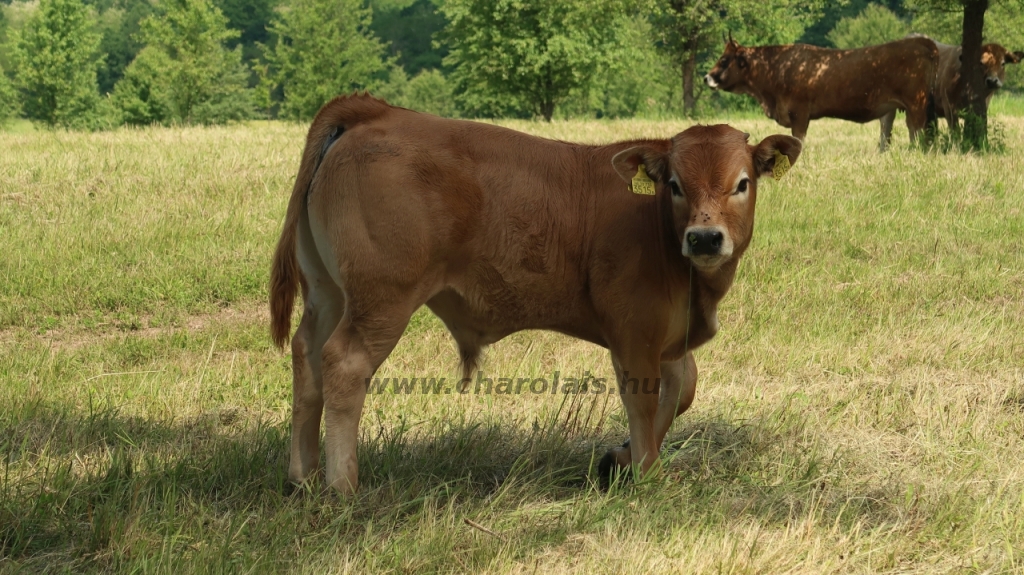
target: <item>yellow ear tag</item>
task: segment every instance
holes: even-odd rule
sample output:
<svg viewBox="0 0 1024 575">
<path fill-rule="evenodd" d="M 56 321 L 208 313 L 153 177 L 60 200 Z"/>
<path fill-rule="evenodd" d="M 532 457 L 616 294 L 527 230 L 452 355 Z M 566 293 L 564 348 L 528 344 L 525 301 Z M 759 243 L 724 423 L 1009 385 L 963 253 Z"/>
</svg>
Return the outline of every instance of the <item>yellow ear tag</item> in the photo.
<svg viewBox="0 0 1024 575">
<path fill-rule="evenodd" d="M 792 167 L 788 157 L 777 150 L 775 150 L 775 162 L 772 171 L 773 178 L 778 181 Z"/>
<path fill-rule="evenodd" d="M 655 195 L 655 184 L 646 173 L 644 164 L 639 164 L 637 174 L 632 178 L 631 189 L 634 193 L 644 195 Z"/>
</svg>

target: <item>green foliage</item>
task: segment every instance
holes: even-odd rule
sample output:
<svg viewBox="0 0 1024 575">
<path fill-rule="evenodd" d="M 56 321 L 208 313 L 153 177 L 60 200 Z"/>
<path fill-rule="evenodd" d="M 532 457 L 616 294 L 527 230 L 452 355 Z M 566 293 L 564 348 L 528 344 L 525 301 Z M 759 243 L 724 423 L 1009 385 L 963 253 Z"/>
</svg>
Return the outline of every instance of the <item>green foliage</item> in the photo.
<svg viewBox="0 0 1024 575">
<path fill-rule="evenodd" d="M 115 101 L 129 123 L 140 122 L 147 118 L 164 122 L 169 119 L 184 123 L 214 124 L 249 118 L 253 113 L 252 95 L 247 88 L 247 69 L 241 64 L 241 49 L 228 50 L 223 43 L 238 36 L 238 32 L 227 28 L 227 20 L 209 0 L 168 0 L 163 6 L 163 14 L 145 19 L 142 23 L 141 37 L 147 46 L 145 59 L 138 67 L 130 66 L 131 71 L 122 81 L 127 85 L 115 87 Z M 170 119 L 164 115 L 169 109 Z"/>
<path fill-rule="evenodd" d="M 103 36 L 100 45 L 100 52 L 104 54 L 103 60 L 98 72 L 99 92 L 103 94 L 111 92 L 117 82 L 124 74 L 127 67 L 144 46 L 139 37 L 140 22 L 155 12 L 153 4 L 146 0 L 118 0 L 115 6 L 101 13 L 99 19 L 99 30 Z"/>
<path fill-rule="evenodd" d="M 117 83 L 111 96 L 112 103 L 120 112 L 122 122 L 130 125 L 167 124 L 174 118 L 173 107 L 170 97 L 171 91 L 167 78 L 162 74 L 173 66 L 166 53 L 154 47 L 146 47 L 139 53 L 125 71 L 123 78 Z"/>
<path fill-rule="evenodd" d="M 227 39 L 227 46 L 232 49 L 239 45 L 242 45 L 243 60 L 248 61 L 254 60 L 260 56 L 259 45 L 268 43 L 270 36 L 266 26 L 274 16 L 275 10 L 282 2 L 278 0 L 214 0 L 215 4 L 228 20 L 228 27 L 239 32 L 239 36 Z"/>
<path fill-rule="evenodd" d="M 388 80 L 377 89 L 374 94 L 385 99 L 391 104 L 444 117 L 459 117 L 459 111 L 455 105 L 452 88 L 448 81 L 440 71 L 435 69 L 423 70 L 415 76 L 410 79 L 401 67 L 395 66 L 390 70 Z"/>
<path fill-rule="evenodd" d="M 15 84 L 22 94 L 25 114 L 28 118 L 41 121 L 48 125 L 75 128 L 88 128 L 96 124 L 96 108 L 99 101 L 96 72 L 98 63 L 97 49 L 101 37 L 94 32 L 95 22 L 88 8 L 79 0 L 41 0 L 38 11 L 32 14 L 22 29 L 10 34 L 9 45 L 15 73 Z"/>
<path fill-rule="evenodd" d="M 839 21 L 836 26 L 827 36 L 831 43 L 838 48 L 848 49 L 881 44 L 902 38 L 910 32 L 910 27 L 893 12 L 884 6 L 877 4 L 869 4 L 860 14 L 852 18 L 844 18 Z"/>
<path fill-rule="evenodd" d="M 496 116 L 508 114 L 541 116 L 550 121 L 557 105 L 567 99 L 573 91 L 584 88 L 605 60 L 609 45 L 614 39 L 613 21 L 622 9 L 617 0 L 590 2 L 583 0 L 450 0 L 441 7 L 450 21 L 443 35 L 451 50 L 444 63 L 452 69 L 450 77 L 463 107 L 472 115 Z"/>
<path fill-rule="evenodd" d="M 825 47 L 835 47 L 833 43 L 827 38 L 827 34 L 832 31 L 841 19 L 855 17 L 862 12 L 870 4 L 872 0 L 825 0 L 821 16 L 807 27 L 797 41 L 801 43 L 805 43 Z M 904 0 L 879 0 L 877 3 L 889 9 L 901 19 L 909 21 L 912 15 L 912 11 L 909 5 L 905 5 Z"/>
<path fill-rule="evenodd" d="M 446 21 L 442 13 L 438 11 L 435 0 L 378 0 L 370 3 L 373 9 L 373 18 L 369 28 L 388 46 L 388 52 L 403 68 L 408 75 L 415 75 L 422 70 L 433 68 L 441 68 L 443 58 L 448 52 L 447 45 L 433 43 L 434 35 L 444 29 Z"/>
<path fill-rule="evenodd" d="M 337 95 L 376 87 L 385 74 L 384 45 L 368 30 L 372 13 L 358 0 L 295 0 L 271 26 L 271 32 L 277 36 L 276 44 L 266 54 L 270 68 L 266 75 L 274 85 L 283 89 L 283 100 L 280 106 L 280 116 L 304 121 L 312 118 L 322 105 Z"/>
<path fill-rule="evenodd" d="M 21 104 L 17 93 L 13 85 L 7 77 L 2 67 L 0 67 L 0 127 L 2 127 L 10 120 L 16 117 L 20 112 Z"/>
<path fill-rule="evenodd" d="M 681 62 L 690 50 L 719 49 L 725 34 L 731 34 L 744 45 L 782 44 L 792 42 L 798 38 L 806 28 L 820 17 L 827 0 L 657 0 L 651 10 L 651 18 L 656 27 L 658 46 L 674 56 Z"/>
<path fill-rule="evenodd" d="M 0 44 L 0 66 L 7 70 L 9 74 L 13 74 L 15 69 L 15 63 L 13 59 L 14 44 L 14 37 L 39 10 L 39 2 L 19 2 L 7 5 L 0 3 Z"/>
<path fill-rule="evenodd" d="M 615 36 L 613 47 L 608 51 L 606 64 L 600 67 L 588 85 L 576 93 L 559 108 L 559 114 L 571 117 L 587 116 L 599 118 L 648 117 L 665 117 L 679 112 L 681 104 L 679 99 L 680 85 L 679 71 L 672 61 L 656 48 L 652 40 L 654 33 L 653 27 L 648 19 L 631 15 L 624 15 L 619 17 L 613 25 Z"/>
</svg>

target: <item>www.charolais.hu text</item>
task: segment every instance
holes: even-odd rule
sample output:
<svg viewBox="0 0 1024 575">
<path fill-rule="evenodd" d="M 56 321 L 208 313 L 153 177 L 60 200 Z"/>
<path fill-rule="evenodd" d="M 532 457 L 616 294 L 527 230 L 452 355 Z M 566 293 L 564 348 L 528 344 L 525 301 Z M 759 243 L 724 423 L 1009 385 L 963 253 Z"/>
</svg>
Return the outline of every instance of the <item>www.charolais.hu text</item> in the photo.
<svg viewBox="0 0 1024 575">
<path fill-rule="evenodd" d="M 366 379 L 367 391 L 371 394 L 431 394 L 435 395 L 542 394 L 617 394 L 630 393 L 657 394 L 660 386 L 660 378 L 647 378 L 631 377 L 629 372 L 624 372 L 622 380 L 617 382 L 616 378 L 597 377 L 586 371 L 582 377 L 564 376 L 556 370 L 548 377 L 492 377 L 478 371 L 476 378 L 418 377 L 375 377 Z"/>
</svg>

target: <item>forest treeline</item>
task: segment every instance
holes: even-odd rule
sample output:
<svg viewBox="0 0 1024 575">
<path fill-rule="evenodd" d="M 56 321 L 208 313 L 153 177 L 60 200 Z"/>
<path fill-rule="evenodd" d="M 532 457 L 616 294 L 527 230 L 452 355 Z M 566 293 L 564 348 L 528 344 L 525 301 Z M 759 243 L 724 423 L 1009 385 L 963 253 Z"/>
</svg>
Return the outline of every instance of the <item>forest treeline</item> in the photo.
<svg viewBox="0 0 1024 575">
<path fill-rule="evenodd" d="M 955 8 L 936 9 L 936 0 L 885 0 L 880 4 L 859 0 L 368 0 L 33 0 L 29 2 L 0 0 L 0 121 L 20 117 L 49 125 L 81 129 L 99 129 L 121 125 L 215 124 L 257 118 L 309 120 L 323 103 L 335 95 L 365 89 L 396 104 L 451 117 L 589 118 L 703 116 L 729 109 L 757 107 L 753 99 L 707 90 L 700 79 L 720 53 L 726 33 L 746 45 L 798 42 L 845 48 L 886 42 L 915 30 L 948 43 L 959 43 L 961 15 Z M 985 38 L 1018 49 L 1024 47 L 1024 16 L 1018 5 L 993 3 L 986 21 Z M 1020 87 L 1024 74 L 1010 66 L 1008 89 Z"/>
</svg>

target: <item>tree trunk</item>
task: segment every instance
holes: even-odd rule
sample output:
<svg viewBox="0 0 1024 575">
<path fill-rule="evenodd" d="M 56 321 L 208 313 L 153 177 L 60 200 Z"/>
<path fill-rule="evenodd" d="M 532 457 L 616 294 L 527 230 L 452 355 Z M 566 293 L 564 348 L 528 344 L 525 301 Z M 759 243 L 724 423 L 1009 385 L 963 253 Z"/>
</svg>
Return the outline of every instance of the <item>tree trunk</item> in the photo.
<svg viewBox="0 0 1024 575">
<path fill-rule="evenodd" d="M 683 79 L 683 111 L 686 116 L 692 116 L 695 106 L 694 83 L 694 79 L 696 67 L 696 50 L 691 50 L 684 62 L 682 71 Z"/>
<path fill-rule="evenodd" d="M 544 118 L 546 122 L 551 122 L 555 106 L 553 101 L 548 100 L 541 104 L 541 113 Z"/>
<path fill-rule="evenodd" d="M 550 123 L 554 112 L 556 103 L 555 102 L 554 91 L 552 85 L 550 69 L 544 81 L 544 88 L 540 98 L 540 112 L 546 122 Z"/>
<path fill-rule="evenodd" d="M 990 0 L 965 0 L 962 34 L 961 83 L 960 108 L 964 110 L 963 149 L 984 149 L 987 144 L 986 84 L 985 71 L 981 62 L 981 51 L 985 13 Z"/>
</svg>

